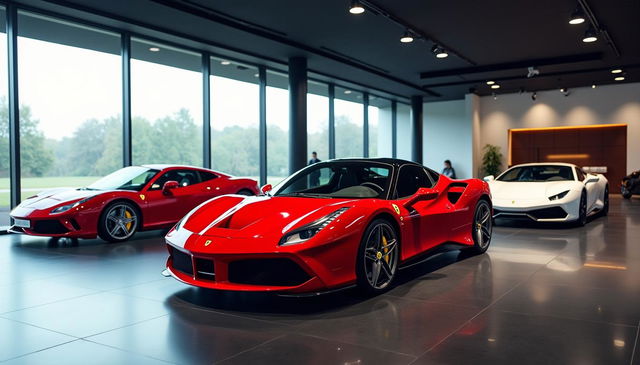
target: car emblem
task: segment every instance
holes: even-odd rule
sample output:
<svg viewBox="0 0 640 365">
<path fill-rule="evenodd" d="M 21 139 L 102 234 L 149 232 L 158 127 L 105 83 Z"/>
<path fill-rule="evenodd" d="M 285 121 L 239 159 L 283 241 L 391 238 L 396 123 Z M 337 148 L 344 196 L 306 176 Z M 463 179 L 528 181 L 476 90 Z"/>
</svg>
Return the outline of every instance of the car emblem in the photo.
<svg viewBox="0 0 640 365">
<path fill-rule="evenodd" d="M 395 204 L 392 204 L 393 207 L 395 211 L 398 215 L 400 215 L 400 211 L 399 207 Z"/>
<path fill-rule="evenodd" d="M 208 246 L 213 242 L 210 240 L 206 240 L 204 245 L 207 246 Z"/>
<path fill-rule="evenodd" d="M 512 204 L 515 204 L 515 200 L 512 200 Z"/>
<path fill-rule="evenodd" d="M 145 200 L 145 195 L 143 194 L 141 194 L 138 196 L 142 199 L 140 200 Z"/>
</svg>

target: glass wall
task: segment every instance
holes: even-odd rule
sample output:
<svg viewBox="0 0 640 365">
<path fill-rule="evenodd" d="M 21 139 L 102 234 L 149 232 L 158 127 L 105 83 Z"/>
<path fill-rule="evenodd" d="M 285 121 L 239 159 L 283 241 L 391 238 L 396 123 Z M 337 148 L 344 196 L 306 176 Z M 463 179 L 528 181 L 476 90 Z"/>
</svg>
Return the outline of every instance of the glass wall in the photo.
<svg viewBox="0 0 640 365">
<path fill-rule="evenodd" d="M 368 117 L 369 125 L 369 157 L 392 157 L 392 109 L 390 100 L 372 95 L 369 98 Z"/>
<path fill-rule="evenodd" d="M 397 158 L 401 159 L 412 160 L 412 137 L 411 108 L 409 104 L 397 103 Z"/>
<path fill-rule="evenodd" d="M 211 67 L 210 86 L 212 153 L 211 152 L 212 168 L 221 172 L 238 176 L 247 176 L 258 180 L 260 163 L 259 124 L 259 76 L 257 68 L 225 59 L 211 58 L 210 63 Z"/>
<path fill-rule="evenodd" d="M 120 40 L 118 35 L 69 22 L 27 12 L 18 12 L 18 62 L 19 78 L 21 171 L 22 198 L 33 195 L 46 188 L 84 186 L 98 178 L 122 166 L 121 75 Z M 6 111 L 6 98 L 2 98 L 2 108 Z"/>
<path fill-rule="evenodd" d="M 288 75 L 279 72 L 267 71 L 267 77 L 266 98 L 267 112 L 266 116 L 267 128 L 267 183 L 274 185 L 289 175 L 289 169 L 288 165 L 289 159 L 289 104 L 288 81 Z"/>
<path fill-rule="evenodd" d="M 363 157 L 363 152 L 364 108 L 362 102 L 362 93 L 339 87 L 335 87 L 335 136 L 336 158 L 345 157 Z"/>
<path fill-rule="evenodd" d="M 131 42 L 131 97 L 132 119 L 132 144 L 133 164 L 163 163 L 182 164 L 201 166 L 203 162 L 203 141 L 202 114 L 203 106 L 201 62 L 200 54 L 142 39 L 134 38 Z"/>
<path fill-rule="evenodd" d="M 323 160 L 329 159 L 329 134 L 328 130 L 329 124 L 329 108 L 328 85 L 326 84 L 308 80 L 307 107 L 307 159 L 310 160 L 312 152 L 317 152 L 318 159 Z"/>
<path fill-rule="evenodd" d="M 6 26 L 6 12 L 4 7 L 0 7 L 0 226 L 5 226 L 9 225 L 10 196 L 10 166 L 9 143 L 9 123 L 7 91 L 8 79 L 7 54 L 7 37 L 5 32 Z"/>
</svg>

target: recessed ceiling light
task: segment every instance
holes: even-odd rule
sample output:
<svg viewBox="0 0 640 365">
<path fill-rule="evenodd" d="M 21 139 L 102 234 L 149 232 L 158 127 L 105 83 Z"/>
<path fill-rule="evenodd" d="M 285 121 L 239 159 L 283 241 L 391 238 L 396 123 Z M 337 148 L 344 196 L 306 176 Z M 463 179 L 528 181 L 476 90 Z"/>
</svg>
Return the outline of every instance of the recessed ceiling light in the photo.
<svg viewBox="0 0 640 365">
<path fill-rule="evenodd" d="M 615 74 L 622 73 L 623 71 L 622 69 L 618 68 L 614 69 L 613 70 L 612 68 L 611 73 Z"/>
<path fill-rule="evenodd" d="M 561 88 L 560 91 L 561 93 L 565 93 L 566 92 L 566 88 Z"/>
<path fill-rule="evenodd" d="M 591 43 L 597 41 L 598 38 L 597 37 L 595 29 L 592 27 L 591 27 L 586 30 L 583 38 L 582 41 L 586 43 Z"/>
<path fill-rule="evenodd" d="M 349 10 L 350 13 L 353 14 L 361 14 L 365 12 L 365 9 L 360 2 L 361 1 L 356 0 L 352 0 L 351 3 Z"/>
<path fill-rule="evenodd" d="M 403 34 L 401 38 L 400 37 L 400 42 L 405 43 L 410 43 L 414 41 L 414 39 L 410 31 L 408 30 L 406 30 Z"/>
<path fill-rule="evenodd" d="M 231 62 L 227 60 L 224 60 L 220 62 L 222 66 L 223 65 L 230 65 L 231 63 Z"/>
<path fill-rule="evenodd" d="M 350 90 L 346 90 L 345 89 L 344 94 L 350 94 L 353 92 Z"/>
<path fill-rule="evenodd" d="M 436 44 L 432 48 L 432 52 L 435 54 L 436 58 L 444 58 L 448 57 L 448 54 L 443 48 Z"/>
<path fill-rule="evenodd" d="M 495 81 L 487 81 L 486 83 L 487 85 L 491 85 L 495 84 Z"/>
<path fill-rule="evenodd" d="M 158 47 L 151 47 L 150 46 L 149 51 L 154 52 L 159 52 L 160 50 L 160 48 Z"/>
<path fill-rule="evenodd" d="M 617 81 L 621 81 L 625 80 L 625 77 L 623 76 L 617 76 L 619 77 L 615 77 L 614 80 Z"/>
<path fill-rule="evenodd" d="M 500 85 L 498 84 L 493 84 L 492 86 L 491 84 L 491 89 L 499 89 L 500 87 Z"/>
<path fill-rule="evenodd" d="M 570 16 L 569 24 L 575 25 L 584 23 L 585 22 L 585 18 L 584 13 L 581 8 L 579 5 Z"/>
<path fill-rule="evenodd" d="M 596 84 L 592 84 L 591 88 L 592 86 L 592 89 L 594 89 L 598 86 Z"/>
</svg>

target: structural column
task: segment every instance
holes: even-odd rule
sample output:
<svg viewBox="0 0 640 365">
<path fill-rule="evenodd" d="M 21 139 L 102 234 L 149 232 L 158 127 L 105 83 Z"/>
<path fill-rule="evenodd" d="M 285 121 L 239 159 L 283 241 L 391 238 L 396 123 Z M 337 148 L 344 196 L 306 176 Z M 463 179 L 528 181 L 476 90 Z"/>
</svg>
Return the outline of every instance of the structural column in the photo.
<svg viewBox="0 0 640 365">
<path fill-rule="evenodd" d="M 397 158 L 397 103 L 394 99 L 391 103 L 392 114 L 392 156 L 393 158 Z"/>
<path fill-rule="evenodd" d="M 328 128 L 329 142 L 329 156 L 328 154 L 329 159 L 334 159 L 336 150 L 335 145 L 335 84 L 328 84 L 329 114 L 329 124 Z"/>
<path fill-rule="evenodd" d="M 122 39 L 121 48 L 122 70 L 122 107 L 123 129 L 123 166 L 132 166 L 132 130 L 131 107 L 131 86 L 130 69 L 131 47 L 131 39 L 129 33 L 123 33 L 121 39 Z"/>
<path fill-rule="evenodd" d="M 259 76 L 259 139 L 260 163 L 259 178 L 261 186 L 267 184 L 267 132 L 266 109 L 266 93 L 267 75 L 265 66 L 260 66 L 258 74 Z"/>
<path fill-rule="evenodd" d="M 422 164 L 423 150 L 423 97 L 419 95 L 411 96 L 412 118 L 412 132 L 413 137 L 412 152 L 412 161 Z"/>
<path fill-rule="evenodd" d="M 365 92 L 363 95 L 363 117 L 364 115 L 363 122 L 363 157 L 369 157 L 369 121 L 368 114 L 369 98 L 369 94 Z"/>
<path fill-rule="evenodd" d="M 20 157 L 19 108 L 18 92 L 17 35 L 17 7 L 10 2 L 7 6 L 7 20 L 6 24 L 8 65 L 8 89 L 9 93 L 8 97 L 9 111 L 8 109 L 9 125 L 10 171 L 10 203 L 12 208 L 18 205 L 21 200 L 21 192 L 20 169 L 21 168 Z"/>
<path fill-rule="evenodd" d="M 205 51 L 202 55 L 202 59 L 203 103 L 203 166 L 206 168 L 211 168 L 212 164 L 211 157 L 211 144 L 210 103 L 210 76 L 211 72 L 210 63 L 210 55 Z"/>
<path fill-rule="evenodd" d="M 293 57 L 289 59 L 289 114 L 290 118 L 289 125 L 289 142 L 290 146 L 289 151 L 289 166 L 290 174 L 306 166 L 307 150 L 307 100 L 306 96 L 307 92 L 307 60 L 303 57 Z"/>
</svg>

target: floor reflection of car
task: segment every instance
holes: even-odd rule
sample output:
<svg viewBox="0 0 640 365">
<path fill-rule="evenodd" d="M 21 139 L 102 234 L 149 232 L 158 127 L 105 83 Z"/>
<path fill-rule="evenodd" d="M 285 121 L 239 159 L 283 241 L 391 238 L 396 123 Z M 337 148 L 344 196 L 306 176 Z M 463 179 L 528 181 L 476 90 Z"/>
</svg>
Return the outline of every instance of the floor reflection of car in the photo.
<svg viewBox="0 0 640 365">
<path fill-rule="evenodd" d="M 263 187 L 264 195 L 255 197 L 226 196 L 212 200 L 192 211 L 166 236 L 170 256 L 164 273 L 188 284 L 215 289 L 246 291 L 271 291 L 297 293 L 325 291 L 356 284 L 366 291 L 377 293 L 388 288 L 394 280 L 399 266 L 414 263 L 445 244 L 481 253 L 487 249 L 491 236 L 491 202 L 487 183 L 477 179 L 452 180 L 418 164 L 397 159 L 340 159 L 317 163 L 303 169 L 286 179 L 273 189 L 269 186 Z"/>
<path fill-rule="evenodd" d="M 609 207 L 609 190 L 607 178 L 600 174 L 586 173 L 579 167 L 571 164 L 561 163 L 532 163 L 513 166 L 496 178 L 492 176 L 484 177 L 489 183 L 494 205 L 494 218 L 502 218 L 517 219 L 522 218 L 542 222 L 575 222 L 580 225 L 586 224 L 588 215 L 598 213 L 607 214 Z"/>
<path fill-rule="evenodd" d="M 225 194 L 254 195 L 258 193 L 258 186 L 255 180 L 234 177 L 218 172 L 206 169 L 185 166 L 163 165 L 129 166 L 114 172 L 86 187 L 73 189 L 65 188 L 46 190 L 25 200 L 11 212 L 12 225 L 10 232 L 39 236 L 82 238 L 93 238 L 97 236 L 107 241 L 114 242 L 127 240 L 137 231 L 171 227 L 190 210 L 209 199 Z"/>
</svg>

